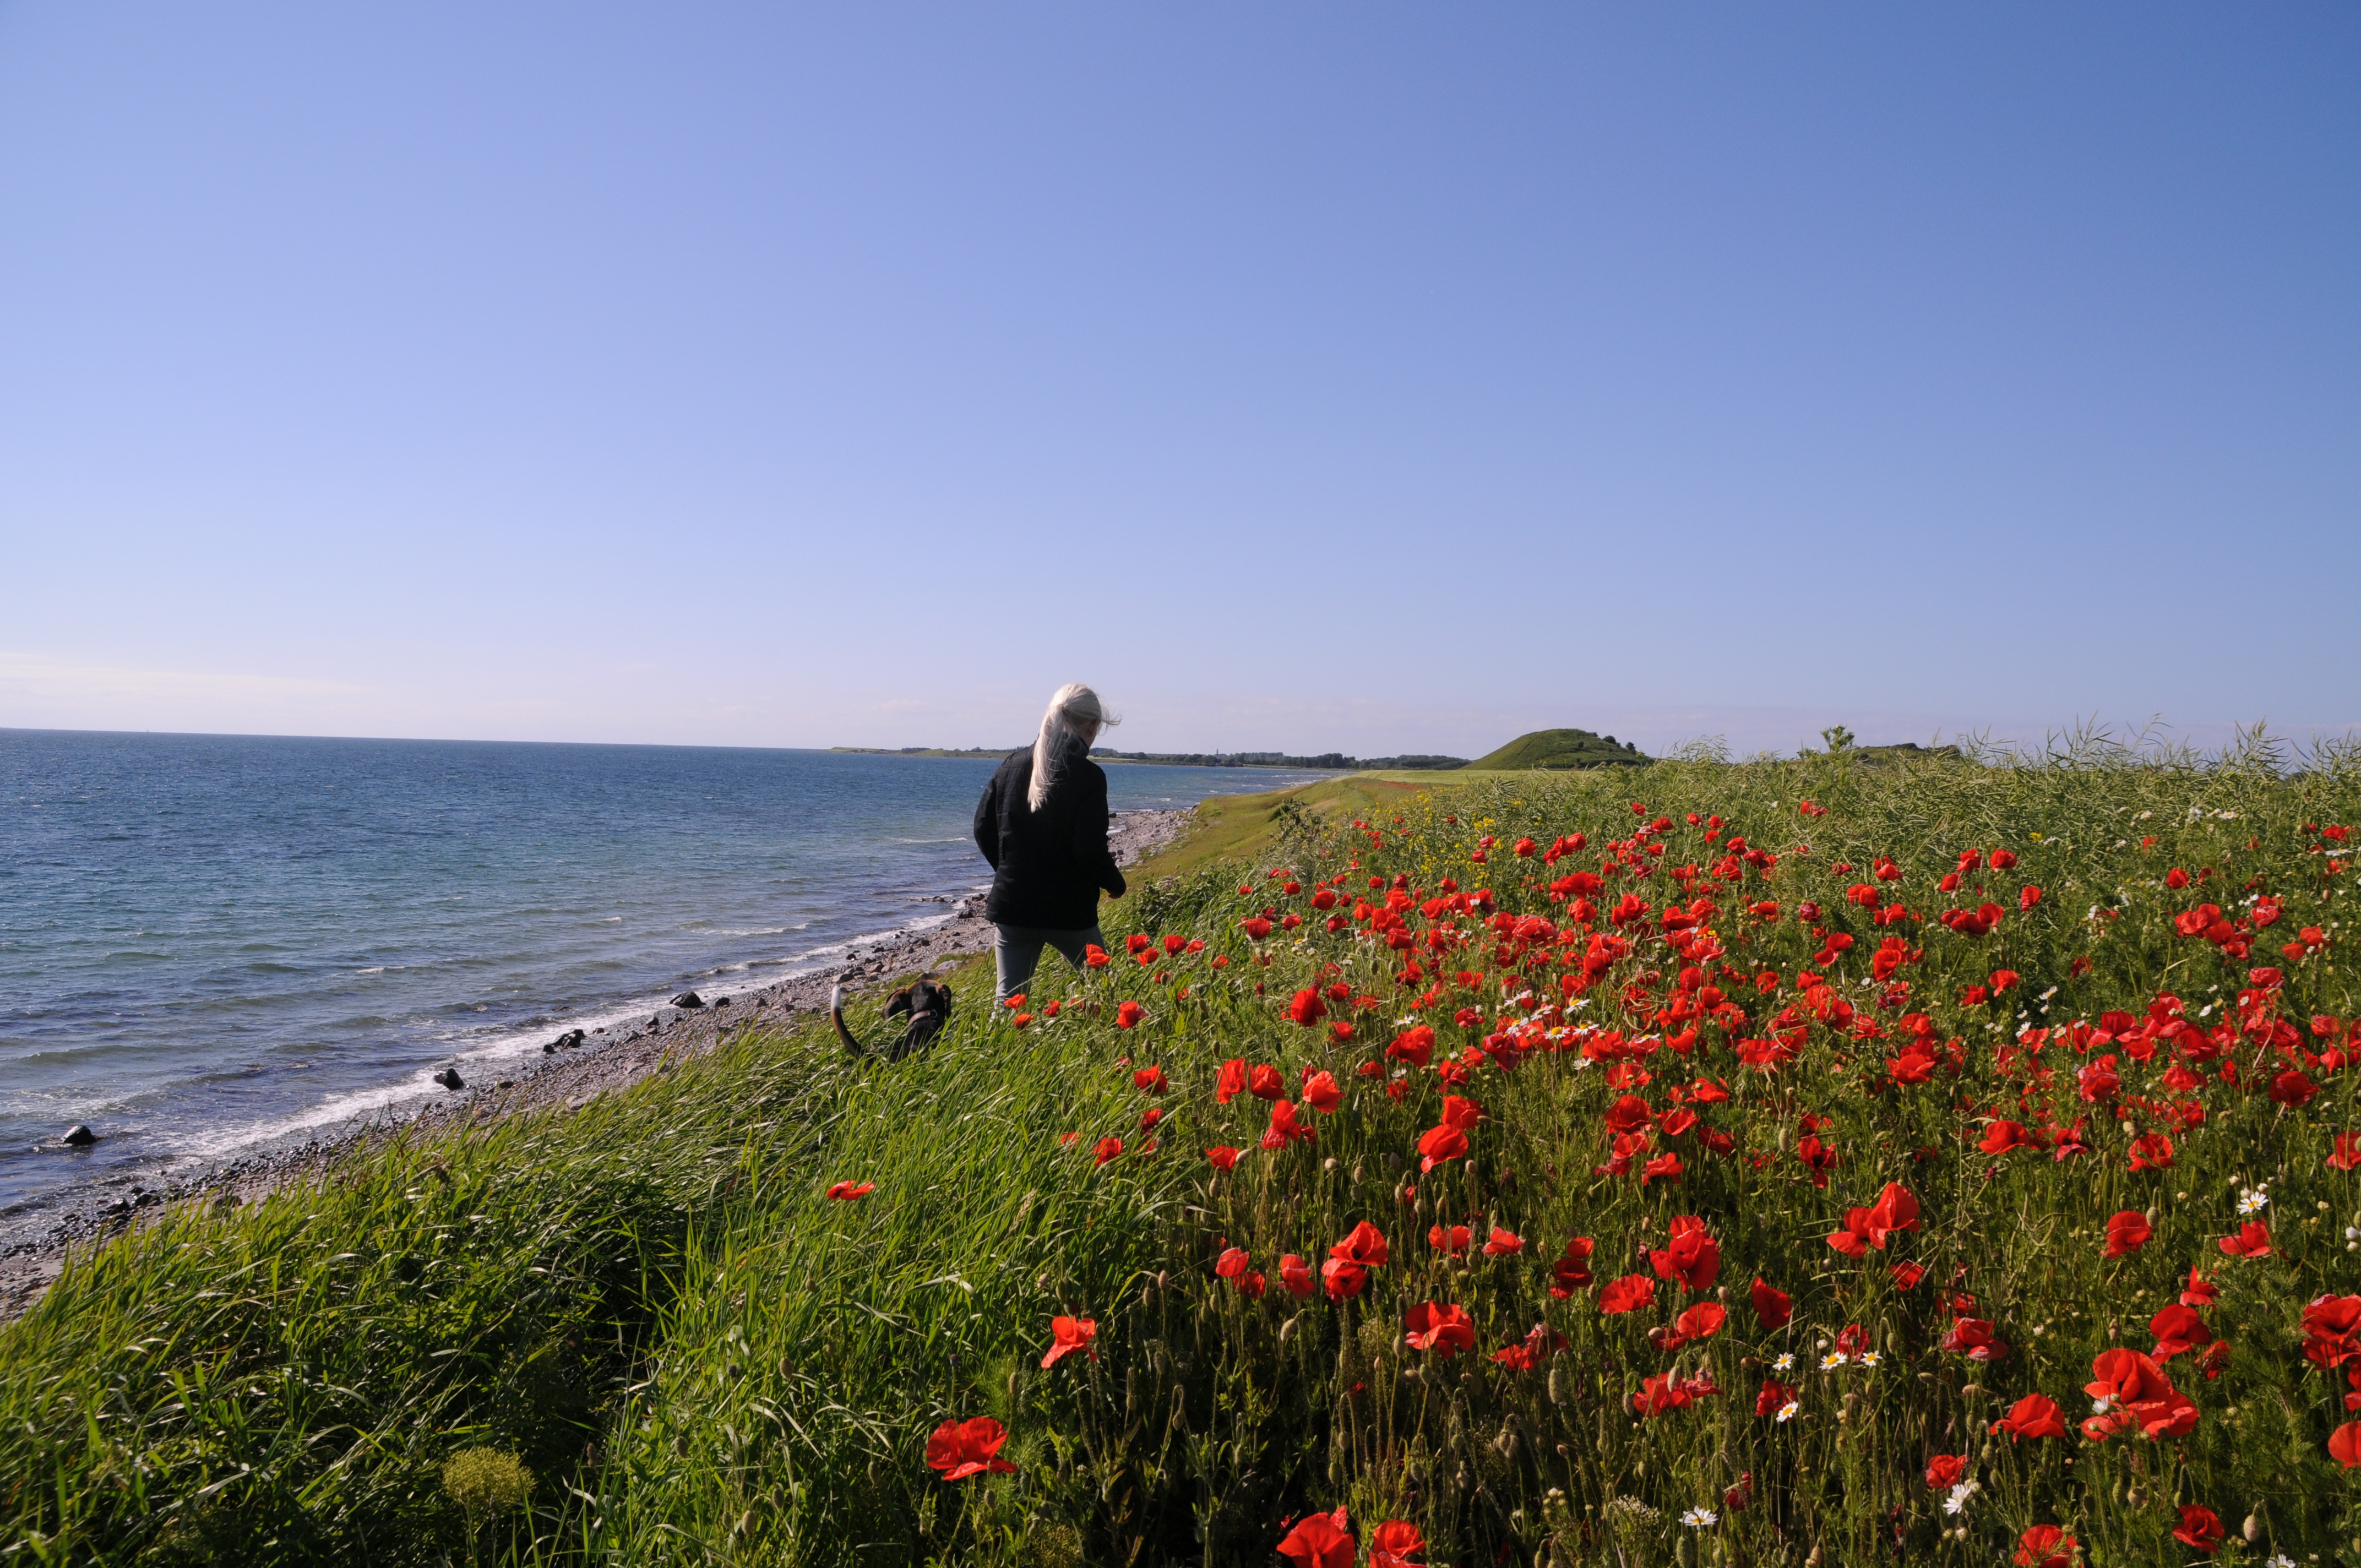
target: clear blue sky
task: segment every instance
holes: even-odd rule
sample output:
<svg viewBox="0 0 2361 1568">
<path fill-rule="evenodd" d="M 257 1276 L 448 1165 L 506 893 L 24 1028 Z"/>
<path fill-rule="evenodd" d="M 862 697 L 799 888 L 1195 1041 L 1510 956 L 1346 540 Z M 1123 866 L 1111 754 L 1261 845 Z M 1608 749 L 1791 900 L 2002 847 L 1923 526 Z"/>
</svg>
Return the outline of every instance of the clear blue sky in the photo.
<svg viewBox="0 0 2361 1568">
<path fill-rule="evenodd" d="M 2163 717 L 2200 740 L 2256 718 L 2297 733 L 2361 721 L 2361 11 L 2352 5 L 1874 6 L 148 5 L 10 0 L 0 31 L 0 725 L 771 744 L 1002 743 L 1024 738 L 1056 683 L 1086 678 L 1130 718 L 1119 745 L 1472 752 L 1543 723 L 1787 749 L 1837 719 L 1872 740 Z"/>
</svg>

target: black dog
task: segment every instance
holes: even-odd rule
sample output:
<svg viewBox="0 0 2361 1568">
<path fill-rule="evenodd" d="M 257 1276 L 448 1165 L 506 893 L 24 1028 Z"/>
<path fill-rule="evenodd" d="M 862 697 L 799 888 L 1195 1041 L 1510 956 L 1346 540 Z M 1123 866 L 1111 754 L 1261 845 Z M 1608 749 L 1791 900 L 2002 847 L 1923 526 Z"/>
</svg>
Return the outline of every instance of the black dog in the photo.
<svg viewBox="0 0 2361 1568">
<path fill-rule="evenodd" d="M 953 995 L 947 983 L 923 979 L 891 993 L 884 1014 L 887 1020 L 906 1014 L 909 1022 L 899 1037 L 882 1053 L 887 1061 L 895 1062 L 929 1043 L 950 1021 Z M 829 1013 L 836 1030 L 847 1051 L 855 1058 L 871 1054 L 848 1029 L 842 1015 L 843 992 L 840 986 L 832 989 Z"/>
</svg>

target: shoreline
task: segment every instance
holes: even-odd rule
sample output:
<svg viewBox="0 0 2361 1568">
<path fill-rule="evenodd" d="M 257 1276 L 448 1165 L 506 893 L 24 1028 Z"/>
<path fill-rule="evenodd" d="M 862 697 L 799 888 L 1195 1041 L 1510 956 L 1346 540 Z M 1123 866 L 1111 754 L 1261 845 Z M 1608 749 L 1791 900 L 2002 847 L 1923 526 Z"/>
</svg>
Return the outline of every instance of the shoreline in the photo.
<svg viewBox="0 0 2361 1568">
<path fill-rule="evenodd" d="M 579 1108 L 599 1094 L 629 1088 L 670 1061 L 689 1059 L 750 1022 L 793 1025 L 825 1014 L 830 989 L 865 990 L 899 976 L 927 973 L 991 949 L 993 927 L 983 916 L 983 894 L 953 895 L 950 918 L 849 943 L 844 959 L 737 992 L 717 992 L 697 1009 L 658 1005 L 644 1025 L 616 1025 L 592 1032 L 564 1029 L 558 1038 L 580 1033 L 580 1042 L 500 1066 L 505 1077 L 478 1079 L 437 1097 L 401 1101 L 327 1126 L 298 1144 L 299 1133 L 260 1141 L 250 1154 L 218 1159 L 151 1188 L 132 1182 L 110 1202 L 104 1185 L 65 1201 L 54 1224 L 0 1251 L 0 1322 L 15 1319 L 36 1303 L 75 1247 L 99 1245 L 184 1202 L 239 1206 L 291 1183 L 319 1178 L 381 1136 L 413 1129 L 435 1130 L 533 1111 Z M 1126 869 L 1180 839 L 1192 825 L 1192 808 L 1148 808 L 1114 813 L 1108 842 Z"/>
</svg>

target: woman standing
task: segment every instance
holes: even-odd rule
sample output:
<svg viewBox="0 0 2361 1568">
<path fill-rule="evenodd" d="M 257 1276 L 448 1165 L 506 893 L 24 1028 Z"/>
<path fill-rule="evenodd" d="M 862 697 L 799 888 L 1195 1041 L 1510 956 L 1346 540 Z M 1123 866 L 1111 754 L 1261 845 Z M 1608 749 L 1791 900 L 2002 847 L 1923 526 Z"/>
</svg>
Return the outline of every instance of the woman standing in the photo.
<svg viewBox="0 0 2361 1568">
<path fill-rule="evenodd" d="M 995 872 L 984 911 L 996 928 L 997 997 L 1004 1002 L 1027 986 L 1045 945 L 1055 948 L 1080 973 L 1088 946 L 1105 943 L 1094 913 L 1100 890 L 1120 898 L 1127 885 L 1107 846 L 1109 817 L 1105 774 L 1087 755 L 1103 726 L 1120 721 L 1106 716 L 1097 695 L 1087 685 L 1069 684 L 1053 695 L 1032 748 L 1013 753 L 997 770 L 979 804 L 974 819 L 974 839 Z"/>
</svg>

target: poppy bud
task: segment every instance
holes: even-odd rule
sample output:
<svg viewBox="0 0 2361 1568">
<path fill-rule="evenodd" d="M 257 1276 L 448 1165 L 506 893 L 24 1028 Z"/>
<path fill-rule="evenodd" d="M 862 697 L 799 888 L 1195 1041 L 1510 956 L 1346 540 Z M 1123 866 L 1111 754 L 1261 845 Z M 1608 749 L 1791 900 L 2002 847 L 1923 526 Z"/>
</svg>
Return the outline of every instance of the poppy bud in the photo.
<svg viewBox="0 0 2361 1568">
<path fill-rule="evenodd" d="M 2246 1542 L 2251 1545 L 2258 1542 L 2262 1532 L 2262 1525 L 2258 1513 L 2251 1512 L 2245 1519 L 2242 1529 L 2242 1533 Z"/>
</svg>

